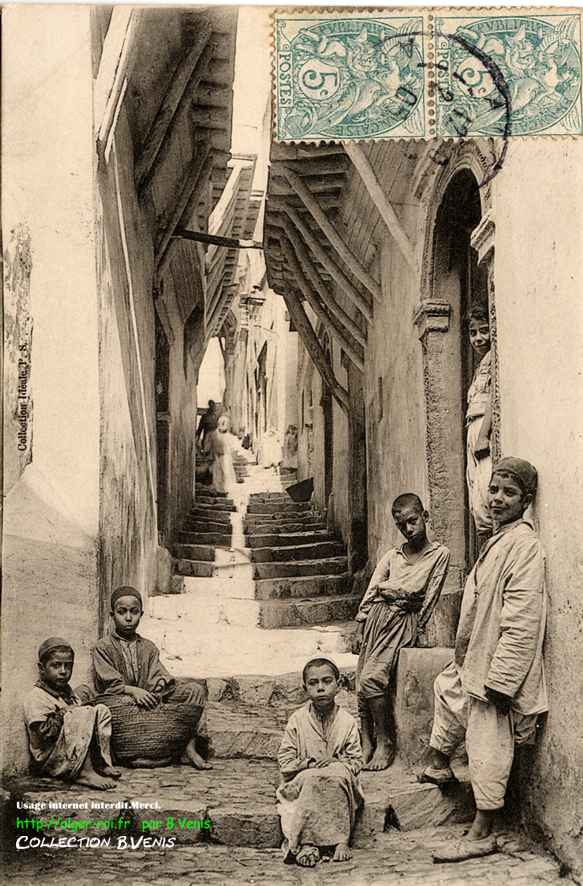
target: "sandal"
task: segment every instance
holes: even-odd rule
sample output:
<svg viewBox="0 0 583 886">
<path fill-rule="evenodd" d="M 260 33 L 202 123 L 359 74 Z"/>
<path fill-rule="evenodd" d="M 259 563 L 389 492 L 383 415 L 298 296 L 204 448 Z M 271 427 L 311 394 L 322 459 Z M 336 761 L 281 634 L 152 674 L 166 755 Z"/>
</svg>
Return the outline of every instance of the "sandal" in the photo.
<svg viewBox="0 0 583 886">
<path fill-rule="evenodd" d="M 433 863 L 457 862 L 489 855 L 498 851 L 496 839 L 493 835 L 477 840 L 471 840 L 466 838 L 459 840 L 435 850 L 432 854 Z"/>
</svg>

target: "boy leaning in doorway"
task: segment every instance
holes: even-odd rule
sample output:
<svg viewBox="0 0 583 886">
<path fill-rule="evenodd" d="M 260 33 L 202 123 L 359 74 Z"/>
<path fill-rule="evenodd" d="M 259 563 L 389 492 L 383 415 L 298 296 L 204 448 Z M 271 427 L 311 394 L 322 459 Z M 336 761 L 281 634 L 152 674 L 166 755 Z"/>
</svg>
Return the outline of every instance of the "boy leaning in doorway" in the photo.
<svg viewBox="0 0 583 886">
<path fill-rule="evenodd" d="M 384 769 L 391 765 L 395 755 L 395 749 L 390 682 L 396 667 L 400 648 L 413 646 L 430 617 L 441 593 L 450 557 L 449 551 L 444 545 L 428 539 L 426 525 L 429 516 L 418 495 L 406 492 L 396 498 L 392 506 L 392 515 L 397 527 L 406 540 L 400 547 L 391 548 L 380 560 L 372 576 L 356 617 L 359 626 L 352 649 L 360 653 L 357 669 L 357 691 L 362 733 L 364 769 L 376 771 Z"/>
<path fill-rule="evenodd" d="M 449 761 L 454 751 L 465 739 L 471 781 L 477 809 L 473 824 L 465 837 L 434 852 L 435 862 L 459 861 L 496 852 L 496 842 L 491 833 L 496 811 L 503 807 L 515 747 L 534 742 L 537 716 L 548 709 L 542 653 L 546 619 L 546 597 L 544 587 L 544 554 L 532 524 L 523 517 L 536 492 L 538 474 L 532 465 L 519 458 L 508 457 L 499 461 L 493 469 L 488 492 L 489 507 L 495 531 L 484 547 L 466 582 L 456 640 L 454 661 L 437 676 L 435 683 L 435 712 L 430 744 L 430 763 L 419 780 L 442 785 L 454 780 Z"/>
</svg>

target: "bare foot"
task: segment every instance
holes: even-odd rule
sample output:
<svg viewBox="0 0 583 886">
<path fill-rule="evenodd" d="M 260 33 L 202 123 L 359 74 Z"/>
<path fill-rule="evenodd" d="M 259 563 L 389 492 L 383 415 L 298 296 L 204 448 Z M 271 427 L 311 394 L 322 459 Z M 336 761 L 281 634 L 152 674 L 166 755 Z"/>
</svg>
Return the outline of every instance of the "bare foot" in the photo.
<svg viewBox="0 0 583 886">
<path fill-rule="evenodd" d="M 121 770 L 110 766 L 106 766 L 98 770 L 99 774 L 103 776 L 115 779 L 121 778 L 122 774 Z"/>
<path fill-rule="evenodd" d="M 296 863 L 301 866 L 308 867 L 314 867 L 320 860 L 320 853 L 318 847 L 311 844 L 307 844 L 301 847 L 296 856 Z"/>
<path fill-rule="evenodd" d="M 338 862 L 342 862 L 350 860 L 352 857 L 352 852 L 347 844 L 339 843 L 336 847 L 333 858 L 333 861 Z"/>
<path fill-rule="evenodd" d="M 395 755 L 395 750 L 393 745 L 386 742 L 379 742 L 372 758 L 363 768 L 369 771 L 379 771 L 388 768 L 393 762 Z"/>
<path fill-rule="evenodd" d="M 76 781 L 77 784 L 83 785 L 93 789 L 102 791 L 115 789 L 116 785 L 115 781 L 109 779 L 101 776 L 94 772 L 83 770 L 80 774 Z"/>
<path fill-rule="evenodd" d="M 196 750 L 195 747 L 194 740 L 190 740 L 185 750 L 182 758 L 182 762 L 186 763 L 199 770 L 208 770 L 213 768 L 212 764 L 204 760 Z"/>
<path fill-rule="evenodd" d="M 371 759 L 374 753 L 374 746 L 370 738 L 367 733 L 363 731 L 362 736 L 362 747 L 363 761 L 366 765 Z"/>
</svg>

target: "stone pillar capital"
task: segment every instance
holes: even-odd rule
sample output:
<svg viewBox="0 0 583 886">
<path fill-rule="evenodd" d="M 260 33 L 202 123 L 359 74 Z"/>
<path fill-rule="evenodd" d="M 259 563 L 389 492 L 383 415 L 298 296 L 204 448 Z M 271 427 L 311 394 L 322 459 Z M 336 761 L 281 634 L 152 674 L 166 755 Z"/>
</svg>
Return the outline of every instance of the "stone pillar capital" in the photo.
<svg viewBox="0 0 583 886">
<path fill-rule="evenodd" d="M 487 213 L 482 219 L 471 235 L 471 245 L 478 255 L 478 263 L 482 265 L 482 262 L 487 261 L 492 257 L 494 249 L 495 227 L 495 223 L 491 214 Z"/>
<path fill-rule="evenodd" d="M 418 336 L 422 341 L 428 332 L 448 332 L 450 323 L 451 307 L 449 303 L 443 300 L 434 299 L 424 301 L 417 305 L 414 316 L 414 322 L 418 329 Z"/>
</svg>

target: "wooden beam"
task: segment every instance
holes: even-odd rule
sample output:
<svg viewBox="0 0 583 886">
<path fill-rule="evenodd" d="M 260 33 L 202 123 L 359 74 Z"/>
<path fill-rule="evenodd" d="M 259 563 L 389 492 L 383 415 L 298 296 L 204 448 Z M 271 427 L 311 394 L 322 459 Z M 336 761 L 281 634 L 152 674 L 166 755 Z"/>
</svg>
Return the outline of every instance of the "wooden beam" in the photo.
<svg viewBox="0 0 583 886">
<path fill-rule="evenodd" d="M 204 21 L 199 25 L 192 48 L 180 63 L 172 78 L 170 88 L 164 97 L 151 126 L 135 165 L 135 178 L 137 189 L 142 192 L 153 176 L 157 159 L 163 144 L 169 133 L 179 107 L 194 75 L 198 72 L 200 80 L 212 56 L 214 47 L 209 42 L 212 30 L 209 21 Z"/>
<path fill-rule="evenodd" d="M 281 167 L 283 173 L 329 241 L 334 247 L 337 253 L 350 270 L 379 302 L 382 300 L 382 292 L 379 284 L 361 263 L 348 247 L 343 238 L 335 227 L 330 221 L 319 205 L 317 200 L 300 176 L 288 166 Z"/>
<path fill-rule="evenodd" d="M 322 280 L 319 273 L 302 241 L 289 223 L 285 227 L 286 234 L 292 246 L 302 271 L 306 274 L 315 289 L 319 294 L 325 307 L 343 328 L 346 334 L 354 338 L 359 345 L 365 348 L 368 340 L 359 327 L 334 299 L 329 289 Z"/>
<path fill-rule="evenodd" d="M 156 246 L 155 258 L 156 264 L 161 273 L 163 263 L 165 265 L 167 260 L 166 256 L 170 251 L 176 229 L 180 223 L 187 207 L 192 201 L 193 195 L 203 187 L 212 168 L 213 158 L 208 144 L 203 142 L 199 145 L 196 155 L 188 166 L 184 176 L 184 184 L 164 229 L 160 232 Z"/>
<path fill-rule="evenodd" d="M 283 296 L 291 319 L 302 340 L 313 363 L 320 375 L 323 382 L 329 389 L 347 416 L 349 415 L 350 405 L 348 392 L 337 382 L 334 372 L 298 297 L 294 291 L 286 288 L 286 292 Z"/>
<path fill-rule="evenodd" d="M 304 176 L 344 175 L 350 169 L 350 161 L 344 153 L 332 157 L 294 160 L 285 161 L 285 164 L 278 161 L 272 161 L 272 168 L 275 174 L 285 175 L 286 168 Z"/>
<path fill-rule="evenodd" d="M 336 262 L 325 250 L 301 218 L 298 212 L 292 208 L 286 206 L 286 213 L 296 227 L 306 244 L 320 263 L 324 266 L 346 294 L 354 306 L 358 308 L 368 322 L 372 322 L 373 316 L 371 307 L 368 301 L 353 285 Z M 271 223 L 276 223 L 272 216 Z"/>
<path fill-rule="evenodd" d="M 119 6 L 113 10 L 105 38 L 98 71 L 94 86 L 94 121 L 99 155 L 102 156 L 112 133 L 127 84 L 127 78 L 131 72 L 131 66 L 135 56 L 133 50 L 136 42 L 141 16 L 141 10 L 126 6 Z"/>
<path fill-rule="evenodd" d="M 303 272 L 292 246 L 289 241 L 283 241 L 282 247 L 288 263 L 288 268 L 291 272 L 298 286 L 315 313 L 346 353 L 349 358 L 360 371 L 364 372 L 364 355 L 360 347 L 326 307 L 320 301 Z"/>
<path fill-rule="evenodd" d="M 343 147 L 353 163 L 363 182 L 372 200 L 383 220 L 389 232 L 394 239 L 411 269 L 417 274 L 418 268 L 414 249 L 396 214 L 379 182 L 375 172 L 369 160 L 362 147 L 354 142 L 346 142 Z"/>
</svg>

